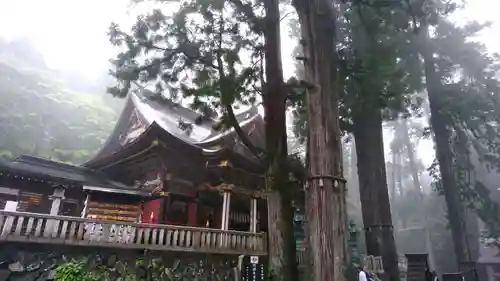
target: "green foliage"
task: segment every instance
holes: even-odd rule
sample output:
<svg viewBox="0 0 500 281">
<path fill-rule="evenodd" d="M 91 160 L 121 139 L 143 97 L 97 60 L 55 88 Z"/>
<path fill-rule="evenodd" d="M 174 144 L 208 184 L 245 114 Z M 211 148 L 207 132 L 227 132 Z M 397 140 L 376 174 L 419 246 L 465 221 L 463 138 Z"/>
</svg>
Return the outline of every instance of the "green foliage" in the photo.
<svg viewBox="0 0 500 281">
<path fill-rule="evenodd" d="M 448 2 L 435 1 L 431 2 L 423 2 L 416 0 L 407 2 L 414 7 L 410 22 L 415 32 L 410 41 L 415 53 L 427 53 L 428 57 L 432 56 L 435 65 L 437 85 L 428 85 L 433 92 L 433 106 L 440 114 L 439 118 L 446 124 L 446 131 L 435 138 L 444 138 L 448 136 L 453 160 L 450 167 L 455 175 L 455 182 L 462 201 L 467 207 L 475 211 L 488 226 L 490 236 L 498 237 L 500 228 L 499 214 L 500 206 L 492 199 L 488 188 L 483 185 L 480 179 L 475 177 L 475 170 L 480 166 L 474 163 L 476 156 L 486 168 L 498 167 L 499 152 L 498 125 L 500 120 L 497 111 L 500 99 L 495 95 L 500 89 L 500 84 L 496 76 L 498 72 L 498 56 L 488 54 L 484 45 L 472 40 L 475 35 L 488 25 L 472 22 L 462 27 L 457 27 L 446 19 L 447 14 L 456 9 L 458 5 L 452 1 Z M 437 182 L 441 182 L 438 168 L 436 160 L 429 170 Z M 433 35 L 430 39 L 426 39 L 418 32 L 427 32 L 427 26 L 432 26 L 434 30 Z M 437 184 L 437 191 L 442 192 L 441 186 Z M 425 74 L 415 72 L 419 77 Z"/>
<path fill-rule="evenodd" d="M 177 102 L 181 100 L 191 99 L 191 107 L 210 117 L 214 117 L 217 111 L 225 112 L 227 108 L 235 103 L 246 105 L 253 105 L 261 91 L 262 56 L 261 19 L 256 16 L 250 2 L 235 0 L 218 0 L 216 1 L 196 1 L 182 2 L 179 11 L 171 15 L 164 14 L 163 9 L 156 9 L 145 15 L 139 17 L 131 32 L 127 33 L 114 24 L 110 28 L 109 35 L 112 43 L 125 49 L 114 61 L 115 69 L 113 73 L 120 83 L 115 87 L 109 88 L 109 92 L 116 96 L 124 97 L 134 84 L 153 88 L 156 94 Z"/>
<path fill-rule="evenodd" d="M 80 262 L 73 261 L 64 264 L 56 268 L 55 273 L 55 280 L 58 281 L 98 281 L 101 279 L 94 272 L 88 271 L 84 263 Z"/>
<path fill-rule="evenodd" d="M 107 138 L 113 127 L 117 114 L 110 108 L 104 104 L 101 98 L 93 94 L 83 93 L 76 93 L 69 90 L 64 83 L 58 80 L 56 75 L 50 71 L 31 64 L 6 51 L 0 54 L 0 92 L 2 99 L 0 106 L 0 129 L 3 133 L 0 137 L 0 152 L 1 156 L 10 158 L 25 154 L 40 156 L 66 162 L 83 162 L 99 149 Z"/>
<path fill-rule="evenodd" d="M 352 132 L 355 120 L 363 117 L 366 112 L 366 107 L 383 109 L 385 119 L 392 119 L 402 112 L 407 114 L 418 109 L 422 100 L 414 94 L 423 89 L 422 69 L 419 56 L 415 51 L 415 47 L 409 39 L 413 36 L 411 27 L 407 23 L 408 18 L 407 11 L 402 9 L 400 5 L 369 5 L 363 1 L 346 1 L 340 7 L 340 15 L 337 23 L 337 44 L 336 49 L 338 60 L 338 82 L 340 97 L 340 105 L 339 109 L 341 126 L 344 132 Z M 307 118 L 304 102 L 305 95 L 296 94 L 291 101 L 294 107 L 294 131 L 304 141 L 306 136 Z M 297 69 L 299 76 L 302 70 L 298 64 Z M 301 52 L 296 50 L 297 55 Z"/>
<path fill-rule="evenodd" d="M 152 258 L 140 257 L 135 259 L 132 264 L 119 260 L 117 256 L 113 255 L 106 260 L 98 259 L 94 260 L 95 256 L 87 257 L 78 261 L 74 260 L 60 265 L 56 268 L 55 281 L 96 281 L 100 280 L 105 281 L 119 280 L 128 281 L 149 280 L 164 281 L 207 280 L 234 280 L 232 264 L 229 260 L 188 260 L 187 262 L 179 259 L 172 260 L 159 257 Z"/>
<path fill-rule="evenodd" d="M 388 109 L 398 112 L 408 109 L 412 101 L 409 96 L 422 88 L 421 78 L 411 72 L 419 70 L 419 60 L 411 52 L 411 47 L 408 43 L 408 39 L 411 34 L 408 28 L 400 25 L 399 18 L 404 16 L 404 11 L 391 6 L 376 9 L 362 5 L 352 4 L 344 6 L 343 13 L 343 20 L 340 25 L 340 39 L 339 56 L 341 60 L 340 74 L 344 95 L 343 103 L 345 107 L 343 111 L 346 115 L 346 122 L 352 122 L 352 118 L 363 114 L 363 104 L 370 103 L 382 109 Z"/>
<path fill-rule="evenodd" d="M 73 260 L 58 266 L 55 271 L 55 281 L 97 281 L 102 280 L 107 281 L 116 280 L 116 277 L 120 277 L 125 281 L 132 281 L 141 280 L 136 276 L 136 272 L 131 272 L 127 265 L 119 260 L 114 265 L 103 265 L 99 264 L 91 265 L 85 258 L 79 261 Z M 140 267 L 139 259 L 137 263 Z M 153 279 L 156 280 L 163 280 L 161 279 Z"/>
<path fill-rule="evenodd" d="M 489 236 L 500 237 L 500 206 L 491 198 L 489 190 L 476 175 L 475 170 L 482 165 L 488 169 L 499 167 L 500 144 L 498 136 L 500 132 L 498 126 L 500 119 L 498 113 L 500 99 L 496 95 L 500 90 L 500 82 L 495 75 L 498 71 L 498 55 L 489 55 L 484 45 L 471 40 L 477 33 L 487 26 L 473 22 L 460 28 L 443 19 L 435 25 L 436 33 L 429 47 L 433 52 L 441 83 L 440 95 L 436 95 L 436 106 L 440 109 L 442 121 L 446 123 L 453 160 L 453 171 L 462 202 L 470 209 L 474 210 L 487 225 L 489 229 Z M 430 169 L 432 175 L 439 181 L 440 176 L 437 170 L 437 161 Z M 475 164 L 474 158 L 478 158 L 481 164 Z M 437 184 L 438 192 L 442 192 L 441 186 Z"/>
</svg>

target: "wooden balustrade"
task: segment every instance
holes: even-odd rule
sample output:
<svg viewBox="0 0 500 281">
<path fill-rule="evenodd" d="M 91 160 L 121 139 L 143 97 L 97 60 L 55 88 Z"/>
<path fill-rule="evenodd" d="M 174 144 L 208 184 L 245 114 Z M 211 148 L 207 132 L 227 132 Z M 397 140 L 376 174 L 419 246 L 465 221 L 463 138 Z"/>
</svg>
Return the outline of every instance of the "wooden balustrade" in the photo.
<svg viewBox="0 0 500 281">
<path fill-rule="evenodd" d="M 235 231 L 225 231 L 214 229 L 179 226 L 143 224 L 109 221 L 62 216 L 53 216 L 42 214 L 0 211 L 0 242 L 4 241 L 91 246 L 99 246 L 123 248 L 213 253 L 255 255 L 267 255 L 266 235 L 262 233 L 255 233 Z"/>
<path fill-rule="evenodd" d="M 363 266 L 369 271 L 377 274 L 384 273 L 383 265 L 383 261 L 381 256 L 375 256 L 369 255 L 363 257 Z"/>
<path fill-rule="evenodd" d="M 306 262 L 307 258 L 306 257 L 306 253 L 305 249 L 297 249 L 296 254 L 297 264 L 300 266 L 304 266 Z"/>
</svg>

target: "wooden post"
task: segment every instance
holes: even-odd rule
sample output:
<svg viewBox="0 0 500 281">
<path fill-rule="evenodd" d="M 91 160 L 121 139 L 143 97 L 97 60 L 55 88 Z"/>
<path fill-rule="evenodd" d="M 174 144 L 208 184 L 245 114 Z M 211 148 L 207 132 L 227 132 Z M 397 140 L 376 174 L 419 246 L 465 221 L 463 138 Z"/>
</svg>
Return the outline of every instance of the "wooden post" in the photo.
<svg viewBox="0 0 500 281">
<path fill-rule="evenodd" d="M 64 187 L 59 185 L 59 186 L 54 187 L 54 189 L 53 194 L 49 197 L 52 201 L 51 209 L 49 214 L 52 216 L 57 216 L 59 213 L 62 201 L 64 198 L 65 189 Z M 53 232 L 57 231 L 58 225 L 56 220 L 48 219 L 46 225 L 44 232 L 44 237 L 50 237 L 53 233 Z"/>
<path fill-rule="evenodd" d="M 227 196 L 227 192 L 224 191 L 223 194 L 222 212 L 221 217 L 221 230 L 225 230 L 226 212 L 226 206 Z"/>
<path fill-rule="evenodd" d="M 257 232 L 257 200 L 256 198 L 252 198 L 250 203 L 250 232 L 255 233 Z"/>
<path fill-rule="evenodd" d="M 88 210 L 90 202 L 90 197 L 91 199 L 90 193 L 87 193 L 85 202 L 84 203 L 84 207 L 82 211 L 81 217 L 83 218 L 87 218 L 86 217 Z"/>
<path fill-rule="evenodd" d="M 230 211 L 231 193 L 227 191 L 226 192 L 226 208 L 225 221 L 225 225 L 224 230 L 228 230 L 229 228 L 230 215 Z"/>
<path fill-rule="evenodd" d="M 226 191 L 224 191 L 223 196 L 223 205 L 222 216 L 221 229 L 224 230 L 228 230 L 229 223 L 230 207 L 230 192 Z"/>
<path fill-rule="evenodd" d="M 51 197 L 52 201 L 52 205 L 50 211 L 50 215 L 54 215 L 54 216 L 59 214 L 60 209 L 63 198 L 64 200 L 64 195 L 65 191 L 64 187 L 60 186 L 56 186 L 54 189 L 53 195 Z"/>
</svg>

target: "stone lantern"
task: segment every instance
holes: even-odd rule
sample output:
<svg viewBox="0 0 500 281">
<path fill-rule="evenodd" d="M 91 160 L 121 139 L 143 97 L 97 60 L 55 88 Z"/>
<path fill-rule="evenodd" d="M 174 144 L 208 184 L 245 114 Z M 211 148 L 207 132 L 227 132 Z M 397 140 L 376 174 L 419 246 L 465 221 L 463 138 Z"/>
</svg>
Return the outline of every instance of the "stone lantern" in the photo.
<svg viewBox="0 0 500 281">
<path fill-rule="evenodd" d="M 354 222 L 350 220 L 349 225 L 349 233 L 348 246 L 350 254 L 351 262 L 351 264 L 356 264 L 360 265 L 361 263 L 361 259 L 359 249 L 359 244 L 358 237 L 359 233 Z"/>
</svg>

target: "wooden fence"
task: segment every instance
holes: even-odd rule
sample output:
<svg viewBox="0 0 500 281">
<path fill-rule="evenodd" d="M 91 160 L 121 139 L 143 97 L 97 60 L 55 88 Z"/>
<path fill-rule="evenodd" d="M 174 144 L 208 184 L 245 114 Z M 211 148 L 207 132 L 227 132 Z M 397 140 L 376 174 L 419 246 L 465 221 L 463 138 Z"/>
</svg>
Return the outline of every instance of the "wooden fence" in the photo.
<svg viewBox="0 0 500 281">
<path fill-rule="evenodd" d="M 62 216 L 53 216 L 42 214 L 0 211 L 0 242 L 6 241 L 53 244 L 62 244 L 88 246 L 98 246 L 122 248 L 211 253 L 249 255 L 267 255 L 266 234 L 235 231 L 225 231 L 214 229 L 167 225 L 158 225 L 108 221 Z"/>
</svg>

